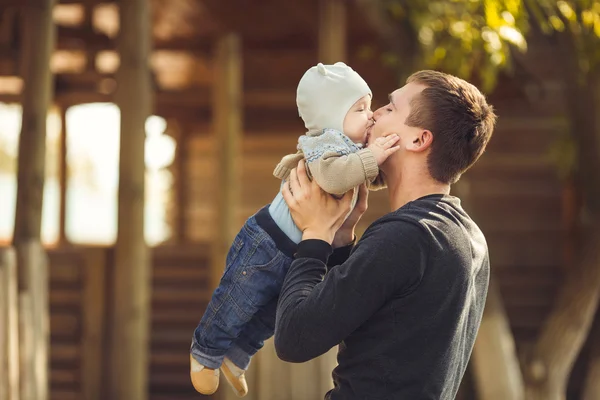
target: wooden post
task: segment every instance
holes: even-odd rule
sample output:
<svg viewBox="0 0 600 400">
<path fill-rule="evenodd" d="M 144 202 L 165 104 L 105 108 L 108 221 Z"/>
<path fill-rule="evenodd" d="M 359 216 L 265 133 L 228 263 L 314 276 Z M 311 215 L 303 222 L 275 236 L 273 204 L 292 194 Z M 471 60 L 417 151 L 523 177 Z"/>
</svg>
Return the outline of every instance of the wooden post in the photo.
<svg viewBox="0 0 600 400">
<path fill-rule="evenodd" d="M 100 400 L 104 398 L 102 377 L 103 353 L 105 347 L 104 336 L 104 320 L 106 299 L 105 292 L 105 283 L 107 259 L 107 250 L 103 248 L 89 248 L 84 250 L 85 265 L 83 287 L 83 302 L 82 345 L 81 372 L 83 400 Z"/>
<path fill-rule="evenodd" d="M 41 219 L 45 170 L 46 130 L 46 121 L 52 95 L 52 76 L 49 67 L 50 55 L 54 47 L 55 39 L 55 28 L 52 21 L 52 14 L 53 0 L 30 0 L 25 5 L 22 54 L 22 77 L 25 82 L 22 99 L 22 127 L 19 141 L 18 168 L 17 178 L 18 182 L 16 213 L 13 241 L 17 243 L 31 239 L 39 239 L 41 234 Z"/>
<path fill-rule="evenodd" d="M 346 22 L 346 0 L 319 0 L 319 48 L 318 52 L 319 58 L 319 62 L 330 64 L 340 61 L 344 62 L 347 57 L 347 48 L 346 39 L 347 35 Z"/>
<path fill-rule="evenodd" d="M 49 346 L 49 318 L 48 265 L 47 256 L 41 243 L 37 238 L 18 244 L 17 249 L 19 284 L 18 300 L 19 308 L 18 322 L 19 330 L 19 360 L 20 400 L 26 399 L 45 400 L 49 398 L 49 364 L 48 360 Z"/>
<path fill-rule="evenodd" d="M 67 131 L 66 117 L 67 107 L 62 105 L 60 109 L 61 115 L 61 134 L 60 138 L 59 167 L 59 183 L 60 197 L 59 220 L 59 245 L 65 245 L 68 241 L 66 235 L 66 224 L 67 194 L 68 174 L 67 151 L 67 144 L 68 136 Z"/>
<path fill-rule="evenodd" d="M 214 240 L 212 244 L 212 258 L 210 274 L 211 289 L 215 289 L 218 285 L 225 267 L 226 255 L 234 238 L 236 225 L 236 216 L 238 208 L 240 182 L 238 178 L 240 150 L 240 143 L 242 132 L 242 98 L 243 94 L 242 77 L 242 65 L 240 41 L 237 35 L 230 33 L 219 39 L 216 46 L 213 93 L 213 122 L 215 154 L 214 200 L 215 230 Z M 231 400 L 235 398 L 232 391 L 225 390 L 222 396 L 224 400 Z M 221 384 L 226 387 L 224 380 Z"/>
<path fill-rule="evenodd" d="M 176 208 L 174 222 L 174 238 L 176 243 L 181 244 L 187 241 L 188 233 L 187 212 L 189 208 L 189 204 L 188 185 L 190 185 L 188 167 L 188 160 L 190 152 L 188 148 L 189 132 L 190 128 L 188 124 L 180 124 L 177 137 L 176 157 L 174 162 L 175 178 L 175 202 Z"/>
<path fill-rule="evenodd" d="M 13 248 L 1 248 L 0 251 L 0 400 L 19 400 L 19 368 L 18 333 L 18 310 L 17 287 L 16 255 Z"/>
<path fill-rule="evenodd" d="M 148 248 L 144 239 L 145 171 L 144 149 L 145 145 L 145 123 L 151 112 L 153 99 L 149 63 L 151 33 L 149 3 L 145 0 L 120 1 L 120 31 L 117 44 L 120 57 L 120 67 L 117 73 L 117 89 L 115 98 L 121 112 L 118 212 L 118 234 L 115 248 L 114 279 L 112 283 L 114 303 L 111 315 L 110 372 L 107 399 L 143 400 L 147 398 L 148 383 L 149 316 L 151 281 Z"/>
<path fill-rule="evenodd" d="M 30 400 L 46 400 L 48 396 L 48 363 L 49 317 L 47 259 L 41 244 L 41 223 L 45 169 L 46 119 L 53 91 L 50 57 L 55 45 L 55 27 L 52 20 L 52 11 L 55 0 L 31 0 L 24 5 L 23 42 L 22 41 L 21 75 L 25 83 L 22 99 L 22 126 L 19 143 L 17 182 L 18 181 L 15 224 L 13 238 L 13 245 L 16 250 L 18 271 L 19 335 L 19 364 L 20 398 Z"/>
<path fill-rule="evenodd" d="M 524 399 L 524 384 L 516 353 L 514 340 L 508 324 L 508 319 L 502 303 L 502 299 L 497 285 L 492 281 L 489 289 L 483 318 L 473 351 L 473 371 L 479 400 L 502 400 L 506 399 L 519 400 Z"/>
<path fill-rule="evenodd" d="M 215 160 L 216 170 L 214 182 L 216 223 L 215 228 L 211 274 L 211 283 L 213 289 L 217 287 L 225 266 L 225 258 L 228 250 L 234 238 L 237 219 L 236 215 L 238 208 L 240 182 L 238 178 L 240 150 L 240 143 L 242 131 L 242 61 L 240 53 L 240 39 L 234 34 L 229 34 L 218 40 L 216 51 L 214 95 L 214 110 Z"/>
</svg>

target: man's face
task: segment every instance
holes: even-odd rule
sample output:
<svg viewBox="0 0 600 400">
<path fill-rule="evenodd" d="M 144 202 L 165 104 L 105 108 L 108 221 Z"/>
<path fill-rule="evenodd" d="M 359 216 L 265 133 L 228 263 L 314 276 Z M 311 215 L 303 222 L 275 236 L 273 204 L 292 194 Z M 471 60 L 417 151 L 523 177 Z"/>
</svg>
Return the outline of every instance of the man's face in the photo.
<svg viewBox="0 0 600 400">
<path fill-rule="evenodd" d="M 406 118 L 409 116 L 411 110 L 410 101 L 426 87 L 422 85 L 414 83 L 409 83 L 401 88 L 396 90 L 389 95 L 389 103 L 375 111 L 373 117 L 375 124 L 368 130 L 368 143 L 370 144 L 379 137 L 386 136 L 395 133 L 399 135 L 400 139 L 397 144 L 401 147 L 400 151 L 396 154 L 402 152 L 410 146 L 414 139 L 423 129 L 412 127 L 405 125 Z"/>
</svg>

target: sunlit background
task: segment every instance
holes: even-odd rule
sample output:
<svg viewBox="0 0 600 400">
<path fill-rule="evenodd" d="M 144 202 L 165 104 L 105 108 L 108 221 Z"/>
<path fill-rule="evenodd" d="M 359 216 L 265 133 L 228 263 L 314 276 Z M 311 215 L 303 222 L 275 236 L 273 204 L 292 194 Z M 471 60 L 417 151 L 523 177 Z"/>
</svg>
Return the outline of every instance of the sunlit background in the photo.
<svg viewBox="0 0 600 400">
<path fill-rule="evenodd" d="M 120 115 L 119 108 L 111 103 L 96 103 L 70 107 L 66 114 L 68 134 L 67 141 L 67 165 L 66 216 L 65 233 L 70 243 L 110 245 L 114 243 L 117 235 L 117 200 L 119 157 Z M 174 161 L 176 142 L 171 136 L 165 135 L 166 123 L 162 117 L 153 116 L 148 119 L 146 126 L 146 180 L 145 235 L 148 245 L 155 245 L 168 240 L 171 234 L 167 213 L 169 209 L 172 177 L 169 167 Z M 0 242 L 9 243 L 13 234 L 17 185 L 16 164 L 21 123 L 21 109 L 19 105 L 0 104 L 0 192 L 2 196 L 2 205 L 0 209 Z M 60 149 L 61 119 L 58 111 L 54 110 L 48 114 L 47 129 L 46 179 L 44 187 L 44 198 L 42 218 L 42 238 L 45 245 L 56 245 L 59 239 L 60 191 L 58 171 Z"/>
</svg>

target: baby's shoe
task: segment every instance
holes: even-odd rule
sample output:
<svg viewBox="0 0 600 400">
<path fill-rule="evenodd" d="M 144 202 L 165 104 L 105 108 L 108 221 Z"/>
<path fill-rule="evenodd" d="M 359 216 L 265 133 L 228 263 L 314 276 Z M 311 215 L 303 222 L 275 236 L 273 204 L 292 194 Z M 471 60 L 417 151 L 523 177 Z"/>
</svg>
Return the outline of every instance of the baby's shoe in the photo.
<svg viewBox="0 0 600 400">
<path fill-rule="evenodd" d="M 248 388 L 245 376 L 245 370 L 238 367 L 231 361 L 227 358 L 224 358 L 223 364 L 221 365 L 221 369 L 227 381 L 234 390 L 234 391 L 238 397 L 244 397 L 248 392 Z"/>
<path fill-rule="evenodd" d="M 190 355 L 190 377 L 195 390 L 201 394 L 208 395 L 215 393 L 219 385 L 219 369 L 209 369 L 199 363 Z"/>
</svg>

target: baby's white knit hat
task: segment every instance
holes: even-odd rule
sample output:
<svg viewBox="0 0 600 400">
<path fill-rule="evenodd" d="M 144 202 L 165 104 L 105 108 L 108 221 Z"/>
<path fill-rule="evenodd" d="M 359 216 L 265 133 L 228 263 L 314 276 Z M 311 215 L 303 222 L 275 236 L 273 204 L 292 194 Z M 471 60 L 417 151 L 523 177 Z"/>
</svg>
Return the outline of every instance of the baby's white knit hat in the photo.
<svg viewBox="0 0 600 400">
<path fill-rule="evenodd" d="M 332 65 L 325 65 L 321 63 L 309 69 L 300 80 L 297 90 L 297 104 L 299 113 L 304 122 L 309 134 L 319 132 L 326 128 L 335 129 L 343 133 L 343 121 L 351 106 L 362 97 L 366 95 L 372 95 L 370 88 L 361 76 L 343 62 L 338 62 Z"/>
</svg>

